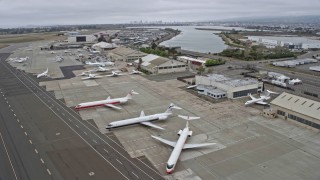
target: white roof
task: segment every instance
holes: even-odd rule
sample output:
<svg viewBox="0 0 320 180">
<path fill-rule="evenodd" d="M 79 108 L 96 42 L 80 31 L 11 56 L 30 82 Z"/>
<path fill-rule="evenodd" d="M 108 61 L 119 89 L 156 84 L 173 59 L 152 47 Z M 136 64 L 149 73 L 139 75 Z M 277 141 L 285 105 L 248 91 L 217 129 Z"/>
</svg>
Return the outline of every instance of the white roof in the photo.
<svg viewBox="0 0 320 180">
<path fill-rule="evenodd" d="M 142 60 L 142 66 L 146 66 L 150 65 L 150 62 L 160 57 L 161 56 L 158 56 L 153 54 L 149 54 L 146 56 L 141 58 Z M 139 60 L 134 61 L 137 63 L 139 63 Z"/>
<path fill-rule="evenodd" d="M 97 43 L 93 45 L 92 44 L 92 48 L 98 47 L 103 48 L 113 48 L 118 47 L 116 44 L 103 42 L 98 42 L 100 43 Z"/>
<path fill-rule="evenodd" d="M 308 68 L 311 70 L 316 71 L 320 71 L 320 66 L 313 66 Z"/>
<path fill-rule="evenodd" d="M 193 58 L 185 56 L 178 56 L 178 58 L 189 61 L 197 62 L 204 63 L 206 62 L 206 60 L 198 59 Z"/>
<path fill-rule="evenodd" d="M 320 121 L 320 102 L 319 102 L 302 97 L 291 94 L 284 92 L 281 94 L 270 103 L 296 112 L 316 119 Z"/>
</svg>

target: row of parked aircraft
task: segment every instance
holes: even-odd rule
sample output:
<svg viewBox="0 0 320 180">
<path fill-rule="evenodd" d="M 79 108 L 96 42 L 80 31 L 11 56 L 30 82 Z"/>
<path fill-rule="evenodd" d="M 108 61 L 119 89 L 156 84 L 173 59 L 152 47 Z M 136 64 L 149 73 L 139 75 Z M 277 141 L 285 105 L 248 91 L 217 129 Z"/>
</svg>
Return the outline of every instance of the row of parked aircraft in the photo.
<svg viewBox="0 0 320 180">
<path fill-rule="evenodd" d="M 192 137 L 192 131 L 190 130 L 188 121 L 198 119 L 201 117 L 192 117 L 179 115 L 177 116 L 181 118 L 187 120 L 186 126 L 182 129 L 178 131 L 179 138 L 176 142 L 167 140 L 156 136 L 150 136 L 153 138 L 174 148 L 167 162 L 166 171 L 168 174 L 172 173 L 176 165 L 180 155 L 183 149 L 187 149 L 203 147 L 215 145 L 216 143 L 191 144 L 186 143 L 188 137 Z M 165 129 L 151 122 L 161 120 L 165 120 L 169 118 L 173 114 L 172 111 L 174 109 L 183 109 L 171 103 L 165 112 L 149 115 L 145 115 L 144 111 L 142 110 L 139 117 L 131 118 L 122 120 L 114 121 L 110 123 L 106 126 L 106 129 L 116 128 L 136 124 L 140 124 L 161 130 L 165 130 Z M 131 99 L 133 95 L 140 94 L 132 90 L 125 97 L 117 98 L 112 99 L 109 95 L 108 99 L 96 101 L 83 103 L 81 103 L 74 107 L 78 110 L 95 107 L 100 107 L 100 106 L 112 108 L 118 110 L 122 109 L 115 104 L 122 104 L 127 102 Z"/>
</svg>

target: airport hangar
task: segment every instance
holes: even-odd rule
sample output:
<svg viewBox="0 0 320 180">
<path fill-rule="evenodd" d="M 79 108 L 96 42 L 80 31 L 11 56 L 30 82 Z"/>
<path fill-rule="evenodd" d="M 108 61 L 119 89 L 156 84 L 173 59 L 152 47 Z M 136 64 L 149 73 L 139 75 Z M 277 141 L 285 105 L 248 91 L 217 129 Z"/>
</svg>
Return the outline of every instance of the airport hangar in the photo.
<svg viewBox="0 0 320 180">
<path fill-rule="evenodd" d="M 206 85 L 197 87 L 198 91 L 203 92 L 201 91 L 206 91 L 212 94 L 206 94 L 212 97 L 218 96 L 218 98 L 226 97 L 232 99 L 234 99 L 248 96 L 249 93 L 254 94 L 256 94 L 262 92 L 263 88 L 263 82 L 259 82 L 258 80 L 252 78 L 234 79 L 218 74 L 209 74 L 211 75 L 203 76 L 196 76 L 196 84 L 199 85 Z M 207 86 L 211 86 L 211 88 L 222 90 L 220 91 L 214 90 L 216 91 L 205 90 L 204 88 Z M 223 90 L 226 94 L 222 94 L 222 92 Z M 213 93 L 218 92 L 218 95 Z"/>
<path fill-rule="evenodd" d="M 161 74 L 177 72 L 184 72 L 187 70 L 187 66 L 186 63 L 171 59 L 166 58 L 151 54 L 141 58 L 142 61 L 141 68 L 153 74 Z M 135 60 L 137 61 L 134 61 L 135 66 L 137 66 L 139 62 L 139 60 Z"/>
<path fill-rule="evenodd" d="M 113 60 L 113 61 L 117 61 L 119 60 L 127 62 L 132 62 L 139 59 L 140 58 L 147 56 L 148 54 L 138 51 L 129 48 L 123 47 L 118 47 L 114 49 L 107 52 L 107 56 Z"/>
<path fill-rule="evenodd" d="M 271 105 L 271 109 L 277 113 L 277 116 L 283 119 L 291 121 L 307 127 L 311 127 L 315 129 L 320 130 L 320 102 L 319 102 L 298 96 L 284 92 L 281 94 L 270 103 Z"/>
</svg>

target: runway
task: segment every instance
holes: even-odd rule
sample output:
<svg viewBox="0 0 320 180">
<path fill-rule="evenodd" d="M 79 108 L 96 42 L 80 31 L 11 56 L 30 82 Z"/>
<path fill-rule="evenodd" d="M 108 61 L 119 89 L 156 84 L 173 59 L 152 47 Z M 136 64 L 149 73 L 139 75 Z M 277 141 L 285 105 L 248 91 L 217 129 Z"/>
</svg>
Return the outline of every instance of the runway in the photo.
<svg viewBox="0 0 320 180">
<path fill-rule="evenodd" d="M 131 158 L 116 139 L 112 138 L 112 132 L 107 136 L 101 133 L 94 125 L 82 120 L 78 113 L 68 107 L 61 101 L 56 99 L 53 94 L 38 86 L 37 79 L 23 72 L 12 67 L 4 61 L 8 54 L 0 54 L 1 61 L 0 64 L 0 88 L 3 92 L 5 99 L 0 99 L 1 109 L 1 119 L 0 123 L 5 123 L 10 124 L 10 127 L 1 124 L 0 131 L 3 137 L 4 141 L 0 141 L 1 146 L 0 151 L 1 159 L 6 159 L 6 165 L 1 167 L 0 172 L 5 172 L 3 179 L 15 179 L 15 175 L 20 179 L 87 179 L 90 177 L 95 177 L 95 179 L 106 179 L 106 177 L 114 179 L 164 179 L 156 169 L 148 162 L 144 160 L 136 159 Z M 6 151 L 4 143 L 8 149 L 9 154 Z M 10 107 L 5 103 L 7 99 Z M 10 160 L 13 162 L 11 167 Z M 7 109 L 11 107 L 12 111 Z"/>
</svg>

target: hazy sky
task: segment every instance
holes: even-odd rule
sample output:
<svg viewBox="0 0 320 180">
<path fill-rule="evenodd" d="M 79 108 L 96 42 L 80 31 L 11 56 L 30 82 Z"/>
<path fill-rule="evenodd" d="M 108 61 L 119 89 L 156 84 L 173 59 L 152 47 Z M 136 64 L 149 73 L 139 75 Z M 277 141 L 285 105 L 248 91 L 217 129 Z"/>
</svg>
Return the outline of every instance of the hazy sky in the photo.
<svg viewBox="0 0 320 180">
<path fill-rule="evenodd" d="M 31 25 L 75 24 L 114 23 L 124 23 L 137 20 L 150 21 L 162 20 L 163 21 L 194 21 L 213 20 L 238 17 L 277 16 L 316 15 L 320 15 L 320 0 L 112 0 L 84 0 L 80 1 L 72 0 L 0 0 L 0 27 L 9 27 Z"/>
</svg>

